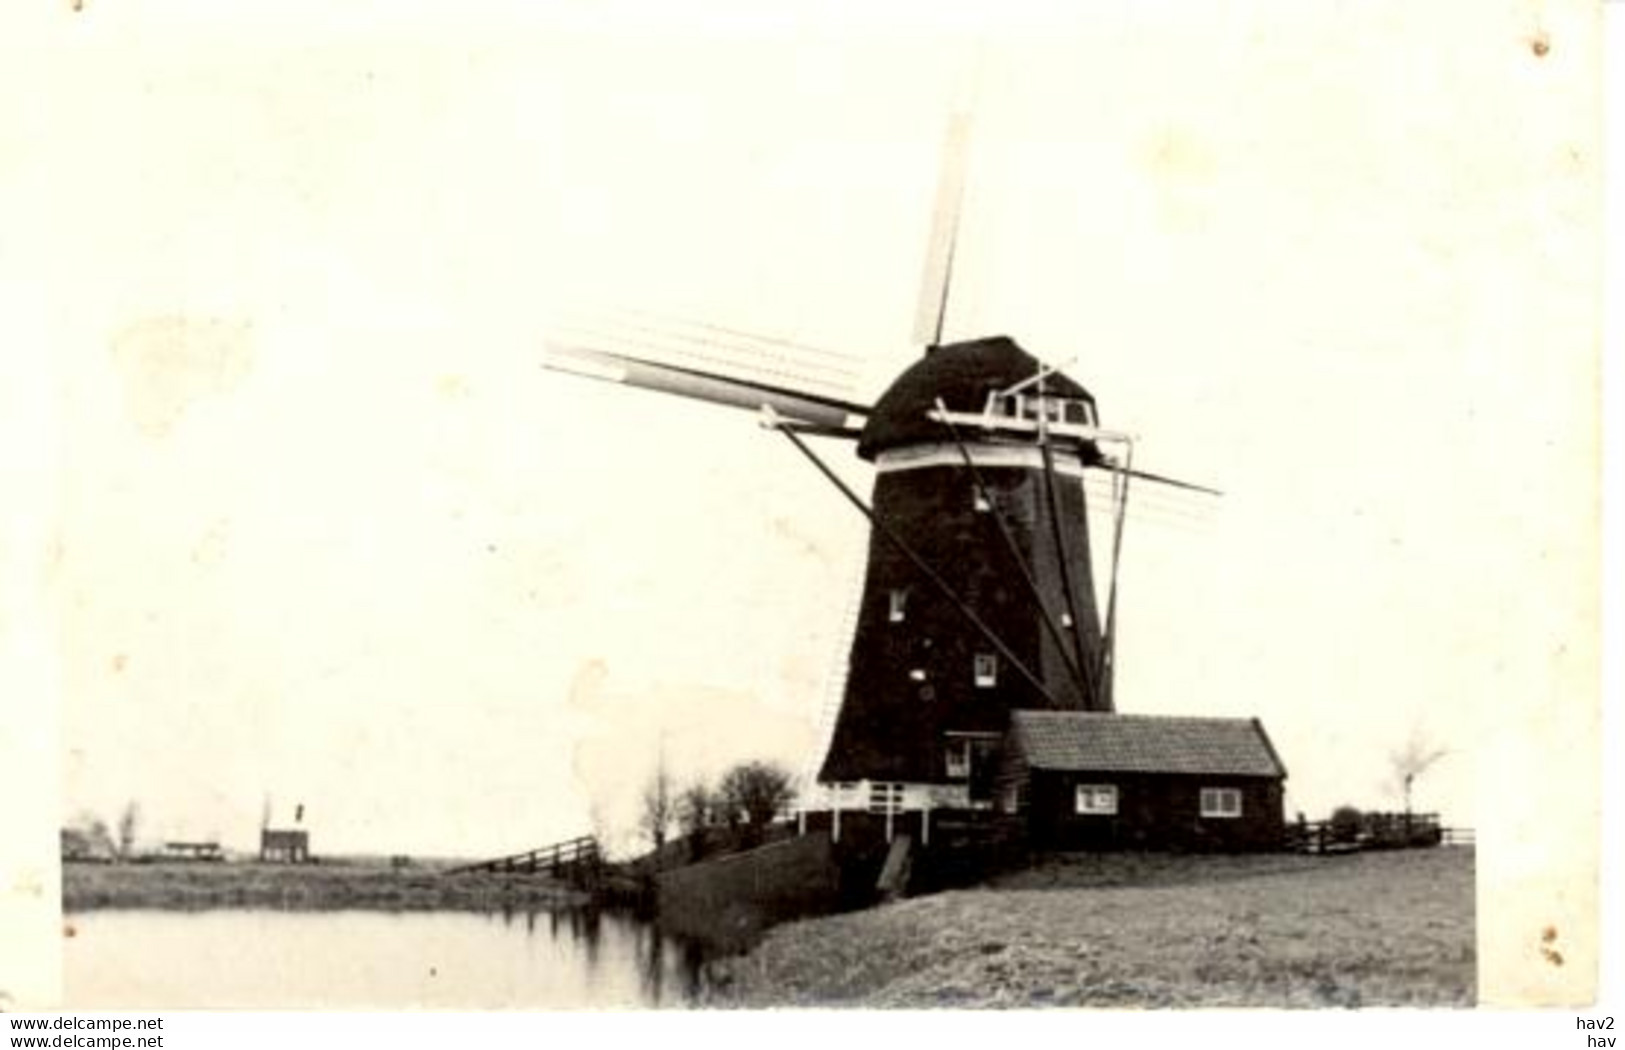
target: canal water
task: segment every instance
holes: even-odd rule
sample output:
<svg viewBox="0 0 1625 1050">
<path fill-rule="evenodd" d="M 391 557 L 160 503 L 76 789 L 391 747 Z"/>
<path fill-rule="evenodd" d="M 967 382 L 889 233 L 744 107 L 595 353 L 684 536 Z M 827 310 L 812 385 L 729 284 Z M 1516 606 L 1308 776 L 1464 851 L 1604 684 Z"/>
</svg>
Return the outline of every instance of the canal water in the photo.
<svg viewBox="0 0 1625 1050">
<path fill-rule="evenodd" d="M 560 1009 L 685 1006 L 694 1004 L 704 986 L 707 964 L 699 947 L 664 934 L 656 927 L 617 913 L 585 910 L 484 913 L 451 912 L 305 911 L 226 909 L 205 911 L 103 910 L 69 914 L 65 953 L 65 992 L 71 1009 L 197 1008 Z"/>
</svg>

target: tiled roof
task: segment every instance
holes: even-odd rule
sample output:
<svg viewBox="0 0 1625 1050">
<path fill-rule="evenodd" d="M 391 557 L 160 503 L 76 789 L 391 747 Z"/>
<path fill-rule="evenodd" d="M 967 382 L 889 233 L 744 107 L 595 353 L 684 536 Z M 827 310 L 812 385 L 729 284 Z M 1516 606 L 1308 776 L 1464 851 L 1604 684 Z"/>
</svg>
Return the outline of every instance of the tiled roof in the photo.
<svg viewBox="0 0 1625 1050">
<path fill-rule="evenodd" d="M 1029 766 L 1036 769 L 1090 772 L 1130 772 L 1283 777 L 1287 774 L 1261 724 L 1255 719 L 1130 715 L 1069 711 L 1014 711 L 1010 729 Z"/>
</svg>

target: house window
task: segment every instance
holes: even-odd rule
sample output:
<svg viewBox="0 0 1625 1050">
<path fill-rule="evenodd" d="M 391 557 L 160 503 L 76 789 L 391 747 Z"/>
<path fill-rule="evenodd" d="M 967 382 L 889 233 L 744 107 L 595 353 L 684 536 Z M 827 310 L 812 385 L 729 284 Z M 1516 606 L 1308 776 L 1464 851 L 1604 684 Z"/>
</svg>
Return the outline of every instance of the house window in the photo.
<svg viewBox="0 0 1625 1050">
<path fill-rule="evenodd" d="M 869 811 L 875 813 L 894 813 L 902 810 L 904 796 L 904 785 L 900 783 L 887 783 L 877 782 L 870 784 Z"/>
<path fill-rule="evenodd" d="M 951 779 L 968 779 L 971 771 L 971 741 L 967 739 L 950 740 L 945 750 L 946 768 L 946 776 Z"/>
<path fill-rule="evenodd" d="M 1205 818 L 1238 818 L 1242 811 L 1242 796 L 1239 788 L 1202 788 L 1200 794 L 1200 815 Z"/>
<path fill-rule="evenodd" d="M 1115 785 L 1077 785 L 1075 797 L 1075 809 L 1078 814 L 1097 815 L 1115 815 L 1118 811 L 1118 793 Z"/>
<path fill-rule="evenodd" d="M 898 623 L 904 621 L 908 593 L 907 589 L 892 589 L 889 594 L 888 622 Z"/>
<path fill-rule="evenodd" d="M 998 667 L 998 658 L 992 654 L 976 654 L 974 658 L 974 680 L 976 687 L 989 688 L 997 685 Z"/>
</svg>

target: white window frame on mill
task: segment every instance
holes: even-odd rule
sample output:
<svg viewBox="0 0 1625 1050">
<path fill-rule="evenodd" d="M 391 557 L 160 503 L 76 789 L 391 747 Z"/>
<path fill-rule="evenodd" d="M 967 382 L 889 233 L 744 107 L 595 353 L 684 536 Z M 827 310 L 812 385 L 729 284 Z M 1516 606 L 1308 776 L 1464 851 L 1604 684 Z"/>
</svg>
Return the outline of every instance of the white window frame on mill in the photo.
<svg viewBox="0 0 1625 1050">
<path fill-rule="evenodd" d="M 1077 399 L 1046 396 L 991 394 L 986 410 L 987 414 L 1004 416 L 1017 419 L 1036 420 L 1041 412 L 1046 416 L 1049 422 L 1091 426 L 1099 425 L 1090 403 Z"/>
<path fill-rule="evenodd" d="M 1205 787 L 1200 790 L 1199 809 L 1201 818 L 1218 819 L 1234 819 L 1242 816 L 1243 798 L 1241 789 L 1233 787 Z"/>
<path fill-rule="evenodd" d="M 997 655 L 988 653 L 976 653 L 973 660 L 973 677 L 975 685 L 979 688 L 991 688 L 997 685 L 999 668 Z"/>
<path fill-rule="evenodd" d="M 968 780 L 971 774 L 972 760 L 972 746 L 970 738 L 952 738 L 947 741 L 944 751 L 945 759 L 945 774 L 949 779 L 960 780 Z"/>
<path fill-rule="evenodd" d="M 1119 797 L 1116 785 L 1102 784 L 1080 784 L 1075 787 L 1075 812 L 1080 815 L 1101 816 L 1115 816 L 1119 810 Z"/>
<path fill-rule="evenodd" d="M 888 622 L 899 623 L 905 621 L 908 592 L 907 588 L 894 588 L 889 591 L 888 608 Z"/>
</svg>

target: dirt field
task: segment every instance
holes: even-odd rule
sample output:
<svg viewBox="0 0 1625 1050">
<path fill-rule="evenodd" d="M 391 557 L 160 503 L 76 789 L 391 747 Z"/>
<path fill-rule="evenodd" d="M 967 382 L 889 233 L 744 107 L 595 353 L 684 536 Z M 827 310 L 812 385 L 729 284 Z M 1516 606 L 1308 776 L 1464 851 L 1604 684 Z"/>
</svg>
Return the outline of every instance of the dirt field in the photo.
<svg viewBox="0 0 1625 1050">
<path fill-rule="evenodd" d="M 723 963 L 715 1005 L 762 1006 L 813 1005 L 880 1007 L 977 1006 L 1252 1007 L 1469 1006 L 1475 1002 L 1474 853 L 1459 847 L 1321 857 L 1279 856 L 1224 857 L 1086 856 L 1062 859 L 994 881 L 986 887 L 927 896 L 861 912 L 781 926 L 749 955 Z"/>
<path fill-rule="evenodd" d="M 468 874 L 448 877 L 440 874 L 438 865 L 426 865 L 397 870 L 380 861 L 328 861 L 312 865 L 264 864 L 246 861 L 223 863 L 64 864 L 63 869 L 64 911 L 114 907 L 188 910 L 225 907 L 266 907 L 300 909 L 487 910 L 528 904 L 544 906 L 579 901 L 582 895 L 545 877 Z"/>
</svg>

